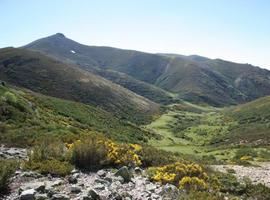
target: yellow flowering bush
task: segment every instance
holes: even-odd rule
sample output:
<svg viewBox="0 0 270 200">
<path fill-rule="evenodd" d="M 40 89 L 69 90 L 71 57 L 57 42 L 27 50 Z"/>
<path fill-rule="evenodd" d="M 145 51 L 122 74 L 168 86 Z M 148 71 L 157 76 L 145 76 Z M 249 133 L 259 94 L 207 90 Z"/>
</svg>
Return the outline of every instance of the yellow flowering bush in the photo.
<svg viewBox="0 0 270 200">
<path fill-rule="evenodd" d="M 190 190 L 203 190 L 207 189 L 208 186 L 207 185 L 205 181 L 204 180 L 197 177 L 192 177 L 186 176 L 182 178 L 179 182 L 179 187 L 183 189 Z"/>
<path fill-rule="evenodd" d="M 187 163 L 175 162 L 177 163 L 162 166 L 160 167 L 152 167 L 148 169 L 148 172 L 152 180 L 159 182 L 163 184 L 170 183 L 179 186 L 179 182 L 185 177 L 195 177 L 202 180 L 207 179 L 207 174 L 205 173 L 200 165 L 192 163 Z"/>
<path fill-rule="evenodd" d="M 95 168 L 99 168 L 103 166 L 116 165 L 120 165 L 137 166 L 141 165 L 141 161 L 137 153 L 137 152 L 141 150 L 141 146 L 137 144 L 125 144 L 117 143 L 111 140 L 100 137 L 91 136 L 87 138 L 82 141 L 77 141 L 71 144 L 66 144 L 67 149 L 72 150 L 73 154 L 73 161 L 75 165 L 81 168 L 88 169 Z"/>
<path fill-rule="evenodd" d="M 111 141 L 107 141 L 106 143 L 107 149 L 108 147 L 108 152 L 107 156 L 109 160 L 118 165 L 126 165 L 137 166 L 141 165 L 141 161 L 137 153 L 135 153 L 141 149 L 141 146 L 136 144 L 130 144 L 132 145 L 126 144 L 118 144 Z"/>
</svg>

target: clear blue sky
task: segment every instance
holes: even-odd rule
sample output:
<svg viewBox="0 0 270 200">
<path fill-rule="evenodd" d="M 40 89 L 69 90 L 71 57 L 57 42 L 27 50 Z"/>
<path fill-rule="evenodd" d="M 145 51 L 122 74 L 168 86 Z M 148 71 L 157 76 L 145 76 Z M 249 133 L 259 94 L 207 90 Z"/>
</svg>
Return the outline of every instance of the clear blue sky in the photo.
<svg viewBox="0 0 270 200">
<path fill-rule="evenodd" d="M 19 47 L 36 39 L 60 32 L 72 39 L 88 45 L 110 46 L 156 53 L 161 52 L 185 54 L 197 54 L 213 58 L 220 58 L 243 63 L 249 63 L 270 69 L 270 0 L 148 0 L 0 0 L 0 47 L 12 46 Z"/>
</svg>

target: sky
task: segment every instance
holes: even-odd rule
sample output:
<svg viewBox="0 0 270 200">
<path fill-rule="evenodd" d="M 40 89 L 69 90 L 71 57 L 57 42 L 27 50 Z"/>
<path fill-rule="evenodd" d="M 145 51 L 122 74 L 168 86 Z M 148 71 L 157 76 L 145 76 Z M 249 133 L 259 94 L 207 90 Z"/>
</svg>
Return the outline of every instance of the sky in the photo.
<svg viewBox="0 0 270 200">
<path fill-rule="evenodd" d="M 69 38 L 84 44 L 100 46 L 109 46 L 155 53 L 174 53 L 186 55 L 196 54 L 212 58 L 219 58 L 241 63 L 248 63 L 270 69 L 270 0 L 264 0 L 142 0 L 0 0 L 0 48 L 9 46 L 20 47 L 34 40 L 60 32 Z"/>
</svg>

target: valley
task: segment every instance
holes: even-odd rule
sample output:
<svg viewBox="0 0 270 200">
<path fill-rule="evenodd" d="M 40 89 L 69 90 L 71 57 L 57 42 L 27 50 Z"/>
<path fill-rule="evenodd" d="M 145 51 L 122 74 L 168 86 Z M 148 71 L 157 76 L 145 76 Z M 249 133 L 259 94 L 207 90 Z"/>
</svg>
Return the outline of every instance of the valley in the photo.
<svg viewBox="0 0 270 200">
<path fill-rule="evenodd" d="M 0 49 L 0 187 L 0 198 L 25 200 L 34 199 L 67 200 L 71 199 L 82 200 L 94 199 L 141 200 L 148 198 L 159 200 L 166 199 L 188 200 L 201 199 L 217 200 L 222 199 L 269 199 L 270 191 L 268 180 L 266 176 L 270 160 L 270 78 L 270 71 L 249 65 L 198 56 L 186 56 L 175 54 L 154 54 L 108 47 L 87 46 L 66 38 L 61 32 L 51 36 L 43 38 L 19 48 L 11 47 Z M 257 173 L 249 179 L 244 178 L 252 171 Z"/>
</svg>

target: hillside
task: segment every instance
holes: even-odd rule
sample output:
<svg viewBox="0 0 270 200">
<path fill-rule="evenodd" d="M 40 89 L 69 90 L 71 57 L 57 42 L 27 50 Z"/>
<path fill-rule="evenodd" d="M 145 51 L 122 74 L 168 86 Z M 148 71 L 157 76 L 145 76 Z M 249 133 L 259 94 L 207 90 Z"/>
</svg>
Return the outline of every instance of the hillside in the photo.
<svg viewBox="0 0 270 200">
<path fill-rule="evenodd" d="M 146 141 L 150 135 L 146 132 L 132 124 L 119 120 L 110 113 L 98 108 L 92 106 L 70 101 L 60 99 L 42 95 L 28 90 L 24 90 L 8 86 L 0 86 L 0 143 L 15 146 L 19 146 L 34 145 L 41 137 L 59 138 L 65 141 L 73 140 L 84 135 L 91 134 L 95 135 L 99 133 L 119 141 L 140 142 Z"/>
<path fill-rule="evenodd" d="M 226 136 L 225 143 L 228 144 L 232 143 L 233 144 L 237 143 L 254 145 L 255 146 L 270 145 L 270 96 L 267 96 L 248 103 L 231 108 L 226 110 L 225 115 L 229 118 L 231 118 L 237 122 L 237 125 L 231 128 L 230 134 Z"/>
<path fill-rule="evenodd" d="M 222 106 L 243 103 L 270 94 L 270 72 L 260 68 L 245 64 L 238 64 L 217 59 L 213 60 L 197 55 L 185 56 L 174 54 L 153 54 L 129 50 L 125 50 L 108 47 L 88 46 L 80 44 L 67 38 L 63 34 L 59 33 L 54 35 L 35 41 L 23 47 L 29 49 L 39 51 L 46 54 L 63 61 L 75 63 L 83 69 L 92 70 L 93 68 L 108 69 L 124 73 L 134 78 L 154 85 L 171 92 L 176 93 L 183 99 L 197 103 L 209 104 L 215 106 Z M 121 77 L 121 75 L 114 74 L 106 77 L 106 73 L 102 73 L 105 78 L 110 77 L 113 82 L 117 80 L 116 76 Z M 123 84 L 124 87 L 133 88 L 128 84 Z M 139 91 L 133 91 L 143 95 Z"/>
<path fill-rule="evenodd" d="M 122 119 L 129 120 L 136 123 L 144 123 L 151 119 L 152 115 L 158 114 L 159 110 L 159 106 L 151 101 L 140 96 L 128 90 L 105 79 L 86 71 L 82 70 L 75 66 L 70 64 L 65 64 L 36 52 L 22 49 L 8 48 L 0 49 L 0 79 L 8 82 L 17 86 L 24 87 L 43 94 L 47 95 L 75 101 L 91 105 L 98 106 L 112 113 L 116 116 Z"/>
<path fill-rule="evenodd" d="M 158 103 L 165 105 L 180 102 L 182 101 L 173 94 L 162 89 L 158 87 L 136 79 L 124 73 L 119 72 L 112 70 L 106 70 L 98 68 L 92 69 L 87 69 L 94 73 L 99 75 L 111 81 L 128 89 L 140 95 L 157 103 Z"/>
</svg>

